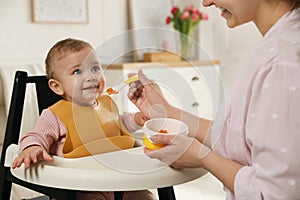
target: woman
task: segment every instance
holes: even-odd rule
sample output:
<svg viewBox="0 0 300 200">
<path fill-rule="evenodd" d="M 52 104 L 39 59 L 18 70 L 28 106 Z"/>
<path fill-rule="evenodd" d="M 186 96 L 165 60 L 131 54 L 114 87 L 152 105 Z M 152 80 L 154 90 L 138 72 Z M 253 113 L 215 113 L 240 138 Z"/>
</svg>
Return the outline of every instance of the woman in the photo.
<svg viewBox="0 0 300 200">
<path fill-rule="evenodd" d="M 221 10 L 221 16 L 225 18 L 228 26 L 232 28 L 243 24 L 252 21 L 264 37 L 262 42 L 251 55 L 247 64 L 231 91 L 225 100 L 214 122 L 196 117 L 170 105 L 163 97 L 158 86 L 144 75 L 141 70 L 138 74 L 143 87 L 132 84 L 128 96 L 148 117 L 168 117 L 182 120 L 188 124 L 190 132 L 189 137 L 181 136 L 176 137 L 160 134 L 151 138 L 154 142 L 169 144 L 164 148 L 154 151 L 144 150 L 149 157 L 159 159 L 178 169 L 188 167 L 202 167 L 206 169 L 219 179 L 224 185 L 227 192 L 227 199 L 300 199 L 300 159 L 297 154 L 300 150 L 300 35 L 300 0 L 203 0 L 203 6 L 215 6 Z"/>
</svg>

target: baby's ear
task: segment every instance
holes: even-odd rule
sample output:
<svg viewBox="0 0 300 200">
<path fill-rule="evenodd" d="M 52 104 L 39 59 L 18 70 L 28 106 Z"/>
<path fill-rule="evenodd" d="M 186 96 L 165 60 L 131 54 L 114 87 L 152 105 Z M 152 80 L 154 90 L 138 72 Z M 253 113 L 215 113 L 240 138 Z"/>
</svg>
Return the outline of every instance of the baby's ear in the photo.
<svg viewBox="0 0 300 200">
<path fill-rule="evenodd" d="M 61 96 L 65 93 L 64 92 L 61 86 L 60 82 L 54 79 L 49 79 L 48 84 L 51 90 L 57 94 Z"/>
</svg>

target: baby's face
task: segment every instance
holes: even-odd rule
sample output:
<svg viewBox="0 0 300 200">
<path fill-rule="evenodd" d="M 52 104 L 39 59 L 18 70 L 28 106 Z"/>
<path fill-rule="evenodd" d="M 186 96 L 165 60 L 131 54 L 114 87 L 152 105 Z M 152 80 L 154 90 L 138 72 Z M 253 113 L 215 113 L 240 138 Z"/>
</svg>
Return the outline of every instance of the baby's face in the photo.
<svg viewBox="0 0 300 200">
<path fill-rule="evenodd" d="M 92 48 L 87 47 L 78 52 L 74 52 L 64 57 L 57 61 L 54 70 L 55 78 L 59 83 L 63 92 L 62 96 L 67 100 L 72 101 L 77 104 L 82 105 L 92 105 L 95 103 L 95 99 L 104 91 L 105 85 L 105 81 L 102 68 Z"/>
</svg>

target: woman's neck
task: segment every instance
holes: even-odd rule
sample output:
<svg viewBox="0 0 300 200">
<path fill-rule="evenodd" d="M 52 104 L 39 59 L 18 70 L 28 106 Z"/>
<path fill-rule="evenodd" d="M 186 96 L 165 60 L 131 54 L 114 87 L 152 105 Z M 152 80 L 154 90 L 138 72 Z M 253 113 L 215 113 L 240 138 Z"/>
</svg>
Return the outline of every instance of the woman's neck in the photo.
<svg viewBox="0 0 300 200">
<path fill-rule="evenodd" d="M 284 1 L 263 1 L 263 2 L 259 9 L 258 14 L 254 20 L 254 22 L 262 35 L 264 36 L 277 21 L 284 15 L 290 11 L 291 11 L 291 6 L 288 2 L 287 0 L 282 0 Z"/>
</svg>

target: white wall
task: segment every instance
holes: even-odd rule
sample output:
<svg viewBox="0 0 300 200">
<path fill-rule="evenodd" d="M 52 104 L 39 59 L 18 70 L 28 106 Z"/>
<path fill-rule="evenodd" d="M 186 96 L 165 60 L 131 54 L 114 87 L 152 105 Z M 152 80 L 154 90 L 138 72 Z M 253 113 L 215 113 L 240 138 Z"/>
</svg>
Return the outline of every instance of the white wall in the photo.
<svg viewBox="0 0 300 200">
<path fill-rule="evenodd" d="M 221 66 L 221 71 L 223 79 L 225 86 L 225 88 L 229 88 L 235 79 L 237 74 L 238 74 L 242 67 L 244 67 L 249 55 L 253 50 L 261 41 L 262 37 L 252 22 L 233 29 L 227 31 L 226 42 L 218 56 L 222 62 Z"/>
<path fill-rule="evenodd" d="M 68 37 L 75 37 L 87 40 L 94 46 L 96 46 L 113 35 L 128 29 L 127 22 L 127 0 L 88 0 L 89 24 L 61 24 L 31 23 L 31 0 L 0 0 L 0 60 L 1 64 L 6 63 L 20 63 L 26 61 L 29 63 L 36 62 L 43 62 L 47 52 L 52 45 L 59 40 Z"/>
<path fill-rule="evenodd" d="M 253 23 L 250 23 L 231 29 L 227 27 L 225 19 L 221 17 L 220 10 L 213 6 L 208 8 L 202 8 L 202 10 L 209 15 L 209 20 L 201 22 L 199 28 L 199 39 L 200 43 L 207 52 L 211 59 L 220 60 L 221 62 L 221 72 L 224 83 L 225 89 L 229 88 L 239 72 L 242 67 L 244 66 L 250 52 L 258 45 L 262 38 L 262 37 Z"/>
</svg>

